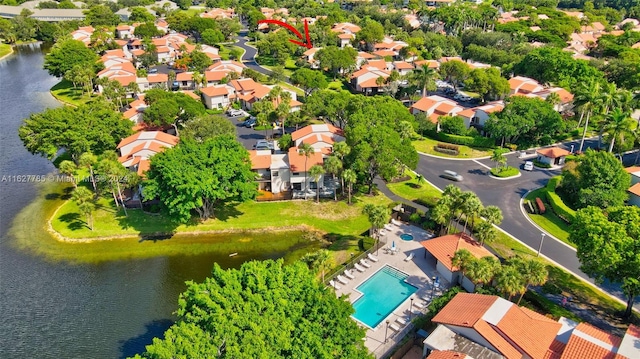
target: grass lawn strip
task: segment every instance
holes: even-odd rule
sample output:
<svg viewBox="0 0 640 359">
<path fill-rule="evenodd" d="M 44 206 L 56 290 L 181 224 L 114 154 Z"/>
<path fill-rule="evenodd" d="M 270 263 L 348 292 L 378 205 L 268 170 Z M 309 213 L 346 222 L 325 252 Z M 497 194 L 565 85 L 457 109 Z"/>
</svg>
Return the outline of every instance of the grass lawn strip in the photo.
<svg viewBox="0 0 640 359">
<path fill-rule="evenodd" d="M 505 168 L 499 170 L 494 167 L 490 171 L 493 176 L 501 178 L 506 178 L 516 176 L 520 174 L 520 172 L 517 168 L 513 167 L 509 167 Z"/>
<path fill-rule="evenodd" d="M 8 55 L 12 53 L 13 51 L 11 46 L 7 44 L 0 43 L 0 59 L 4 58 L 3 57 Z"/>
<path fill-rule="evenodd" d="M 69 81 L 63 79 L 63 80 L 51 88 L 50 92 L 56 99 L 64 103 L 74 106 L 79 106 L 87 103 L 92 100 L 91 96 L 83 93 L 82 88 L 73 88 L 73 84 Z"/>
<path fill-rule="evenodd" d="M 388 183 L 387 186 L 393 193 L 408 200 L 428 206 L 434 206 L 441 196 L 441 192 L 429 184 L 425 181 L 418 182 L 415 174 L 411 171 L 407 171 L 404 173 L 412 178 L 406 181 L 394 183 Z"/>
<path fill-rule="evenodd" d="M 552 263 L 543 259 L 539 259 L 546 264 L 549 272 L 549 278 L 548 283 L 558 288 L 561 292 L 568 293 L 572 298 L 572 302 L 580 308 L 594 311 L 611 323 L 615 323 L 618 327 L 623 324 L 618 314 L 624 310 L 625 306 L 624 304 L 572 274 L 556 266 Z M 524 257 L 535 257 L 535 252 L 502 231 L 498 231 L 496 239 L 487 245 L 493 249 L 503 258 L 508 258 L 517 255 Z M 392 187 L 407 188 L 412 188 L 406 183 L 417 183 L 414 176 L 408 181 L 388 184 L 388 187 L 396 194 L 412 201 L 415 194 L 408 190 L 403 190 L 399 191 L 392 189 Z M 439 198 L 440 192 L 434 187 L 426 183 L 422 183 L 421 191 L 425 193 L 433 193 Z M 638 314 L 634 312 L 637 323 L 638 321 Z M 428 190 L 424 187 L 432 187 Z"/>
<path fill-rule="evenodd" d="M 542 187 L 529 193 L 525 198 L 526 200 L 533 201 L 539 197 L 544 202 L 547 207 L 545 213 L 541 215 L 539 214 L 533 214 L 527 213 L 528 217 L 544 230 L 558 239 L 574 248 L 576 245 L 569 241 L 569 225 L 555 214 L 546 200 L 546 188 Z M 535 203 L 533 203 L 534 207 Z"/>
<path fill-rule="evenodd" d="M 434 148 L 437 144 L 443 142 L 425 137 L 420 140 L 412 141 L 414 148 L 419 152 L 420 152 L 440 157 L 453 158 L 475 158 L 486 157 L 491 155 L 491 151 L 484 150 L 472 148 L 464 145 L 455 145 L 459 147 L 459 155 L 450 155 L 443 153 L 435 151 Z"/>
</svg>

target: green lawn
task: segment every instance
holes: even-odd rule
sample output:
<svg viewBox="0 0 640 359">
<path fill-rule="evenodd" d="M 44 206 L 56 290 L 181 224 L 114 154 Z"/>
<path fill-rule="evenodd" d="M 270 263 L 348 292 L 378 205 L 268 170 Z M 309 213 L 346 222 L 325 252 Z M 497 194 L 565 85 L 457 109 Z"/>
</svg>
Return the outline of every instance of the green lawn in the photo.
<svg viewBox="0 0 640 359">
<path fill-rule="evenodd" d="M 424 181 L 418 182 L 415 175 L 411 170 L 404 173 L 412 178 L 406 181 L 394 183 L 388 183 L 387 186 L 393 193 L 408 200 L 428 206 L 433 206 L 441 196 L 441 192 L 436 188 Z"/>
<path fill-rule="evenodd" d="M 59 83 L 52 87 L 50 91 L 53 96 L 60 101 L 74 106 L 78 106 L 86 103 L 91 101 L 91 96 L 83 93 L 82 89 L 78 88 L 73 88 L 73 84 L 68 81 L 63 79 Z"/>
<path fill-rule="evenodd" d="M 201 223 L 194 221 L 188 224 L 176 225 L 163 216 L 147 214 L 139 210 L 129 210 L 127 218 L 121 210 L 116 212 L 113 201 L 108 197 L 99 200 L 99 207 L 94 213 L 94 231 L 88 228 L 75 203 L 69 200 L 62 205 L 51 222 L 54 230 L 68 238 L 90 238 L 112 236 L 136 236 L 142 234 L 179 232 L 234 231 L 290 227 L 312 226 L 323 232 L 344 235 L 359 235 L 369 227 L 367 217 L 361 214 L 361 207 L 367 203 L 390 203 L 385 196 L 370 197 L 363 196 L 356 198 L 355 205 L 349 206 L 344 202 L 322 201 L 319 205 L 312 201 L 290 201 L 257 203 L 252 201 L 238 204 L 216 212 L 217 219 L 210 219 Z"/>
<path fill-rule="evenodd" d="M 256 56 L 256 60 L 261 66 L 270 70 L 278 66 L 274 59 L 270 57 L 264 56 Z M 291 59 L 287 59 L 284 66 L 284 75 L 289 78 L 293 72 L 299 68 L 295 65 L 295 60 Z"/>
<path fill-rule="evenodd" d="M 12 48 L 10 45 L 6 44 L 0 43 L 0 58 L 1 58 L 11 53 L 12 52 Z"/>
<path fill-rule="evenodd" d="M 456 145 L 459 146 L 459 155 L 450 155 L 435 151 L 434 146 L 441 142 L 433 139 L 425 137 L 419 140 L 412 141 L 413 146 L 420 152 L 442 157 L 455 158 L 476 158 L 490 156 L 492 151 L 488 150 L 482 149 L 477 149 L 462 145 Z"/>
<path fill-rule="evenodd" d="M 520 172 L 517 168 L 513 167 L 507 167 L 500 170 L 493 168 L 490 171 L 492 175 L 498 177 L 502 178 L 506 178 L 516 176 L 521 173 Z"/>
<path fill-rule="evenodd" d="M 244 50 L 236 46 L 232 45 L 222 45 L 220 49 L 219 54 L 223 60 L 229 60 L 230 53 L 232 49 L 236 48 L 241 49 L 243 54 L 244 54 Z M 236 61 L 240 61 L 239 59 Z"/>
<path fill-rule="evenodd" d="M 542 199 L 546 206 L 546 211 L 543 215 L 535 214 L 527 214 L 533 221 L 547 232 L 567 244 L 575 248 L 575 245 L 569 241 L 569 225 L 557 216 L 555 214 L 551 208 L 550 204 L 547 203 L 546 196 L 546 188 L 543 187 L 529 193 L 525 198 L 527 200 L 534 201 L 538 197 Z"/>
<path fill-rule="evenodd" d="M 190 17 L 196 16 L 205 11 L 204 9 L 194 8 L 190 8 L 186 10 L 179 10 L 179 11 L 184 13 Z"/>
<path fill-rule="evenodd" d="M 296 95 L 300 97 L 304 97 L 304 91 L 301 89 L 286 82 L 280 81 L 277 85 L 292 91 L 296 93 Z"/>
</svg>

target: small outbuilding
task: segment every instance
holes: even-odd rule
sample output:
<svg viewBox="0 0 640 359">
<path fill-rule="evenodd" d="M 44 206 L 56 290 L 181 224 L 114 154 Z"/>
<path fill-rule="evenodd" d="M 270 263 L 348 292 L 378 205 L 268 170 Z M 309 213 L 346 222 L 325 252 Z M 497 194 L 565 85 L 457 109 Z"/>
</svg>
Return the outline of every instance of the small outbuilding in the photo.
<svg viewBox="0 0 640 359">
<path fill-rule="evenodd" d="M 568 151 L 559 147 L 551 147 L 549 148 L 543 148 L 536 151 L 537 155 L 538 155 L 537 159 L 539 162 L 547 164 L 553 166 L 564 165 L 566 156 L 571 155 L 571 152 Z"/>
</svg>

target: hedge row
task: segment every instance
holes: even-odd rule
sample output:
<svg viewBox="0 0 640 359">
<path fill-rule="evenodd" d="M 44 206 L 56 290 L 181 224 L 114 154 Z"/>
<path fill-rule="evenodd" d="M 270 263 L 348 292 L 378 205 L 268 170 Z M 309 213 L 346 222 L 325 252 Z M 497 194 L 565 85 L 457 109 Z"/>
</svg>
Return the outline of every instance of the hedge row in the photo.
<svg viewBox="0 0 640 359">
<path fill-rule="evenodd" d="M 562 200 L 555 190 L 559 184 L 561 178 L 558 176 L 550 179 L 547 185 L 546 198 L 553 210 L 556 215 L 563 220 L 568 223 L 572 223 L 575 219 L 576 211 L 568 207 Z"/>
<path fill-rule="evenodd" d="M 438 140 L 451 143 L 475 147 L 487 148 L 491 148 L 495 146 L 495 140 L 491 138 L 480 137 L 462 136 L 444 133 L 445 132 L 438 132 L 436 136 Z"/>
</svg>

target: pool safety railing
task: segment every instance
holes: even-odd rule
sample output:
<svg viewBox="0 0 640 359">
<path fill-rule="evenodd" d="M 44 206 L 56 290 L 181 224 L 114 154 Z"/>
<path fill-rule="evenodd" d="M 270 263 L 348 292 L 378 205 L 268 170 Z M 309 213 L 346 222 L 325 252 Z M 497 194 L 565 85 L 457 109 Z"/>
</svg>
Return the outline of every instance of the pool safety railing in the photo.
<svg viewBox="0 0 640 359">
<path fill-rule="evenodd" d="M 383 271 L 397 279 L 404 280 L 408 277 L 408 274 L 397 269 L 396 268 L 389 265 L 387 265 L 383 267 Z"/>
<path fill-rule="evenodd" d="M 344 270 L 349 269 L 355 269 L 354 264 L 358 263 L 362 259 L 368 259 L 366 255 L 370 253 L 375 255 L 376 251 L 382 247 L 386 246 L 387 242 L 382 240 L 378 240 L 371 248 L 357 256 L 351 258 L 346 264 L 341 266 L 333 271 L 329 272 L 325 274 L 325 280 L 324 284 L 329 285 L 330 280 L 335 280 L 337 276 L 344 272 Z"/>
</svg>

